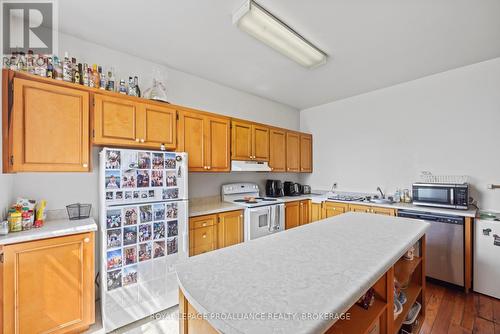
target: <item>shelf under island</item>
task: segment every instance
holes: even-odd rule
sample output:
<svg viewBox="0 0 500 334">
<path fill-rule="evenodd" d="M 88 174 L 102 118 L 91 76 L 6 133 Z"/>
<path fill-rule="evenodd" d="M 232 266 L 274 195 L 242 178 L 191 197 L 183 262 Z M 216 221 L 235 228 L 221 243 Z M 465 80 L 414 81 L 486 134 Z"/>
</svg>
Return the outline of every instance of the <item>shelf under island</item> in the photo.
<svg viewBox="0 0 500 334">
<path fill-rule="evenodd" d="M 190 258 L 176 267 L 180 292 L 180 334 L 212 333 L 306 333 L 398 333 L 412 305 L 418 300 L 422 307 L 416 323 L 422 324 L 425 313 L 424 297 L 425 285 L 425 233 L 430 224 L 421 221 L 408 219 L 351 212 L 269 236 Z M 406 299 L 401 313 L 395 318 L 393 311 L 395 277 L 402 286 Z M 375 297 L 372 305 L 366 310 L 356 303 L 370 289 Z M 401 257 L 416 244 L 416 251 L 413 260 L 406 260 Z"/>
</svg>

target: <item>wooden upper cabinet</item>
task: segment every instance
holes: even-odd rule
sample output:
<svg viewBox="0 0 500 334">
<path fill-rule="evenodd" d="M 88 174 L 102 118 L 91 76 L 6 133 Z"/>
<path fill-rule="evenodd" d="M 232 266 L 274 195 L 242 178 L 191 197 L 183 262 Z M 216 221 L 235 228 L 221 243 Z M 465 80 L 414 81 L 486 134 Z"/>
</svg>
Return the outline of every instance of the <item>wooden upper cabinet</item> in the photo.
<svg viewBox="0 0 500 334">
<path fill-rule="evenodd" d="M 187 152 L 188 156 L 189 171 L 220 172 L 230 172 L 230 120 L 225 117 L 219 117 L 199 112 L 183 110 L 179 111 L 179 121 L 178 136 L 179 140 L 178 151 Z"/>
<path fill-rule="evenodd" d="M 232 147 L 231 152 L 231 158 L 234 160 L 249 160 L 253 158 L 252 139 L 252 123 L 243 122 L 237 121 L 232 121 L 232 134 L 231 143 Z"/>
<path fill-rule="evenodd" d="M 96 94 L 94 97 L 94 144 L 118 146 L 140 145 L 140 139 L 145 136 L 145 130 L 143 125 L 144 120 L 140 110 L 140 104 L 132 101 L 119 98 Z"/>
<path fill-rule="evenodd" d="M 167 149 L 176 149 L 177 137 L 176 133 L 177 127 L 176 121 L 177 113 L 176 109 L 149 104 L 144 104 L 145 122 L 145 142 L 149 145 L 153 145 L 160 148 L 162 144 Z"/>
<path fill-rule="evenodd" d="M 80 90 L 57 86 L 35 81 L 13 78 L 13 101 L 9 126 L 9 148 L 10 154 L 8 171 L 13 172 L 61 171 L 74 172 L 90 171 L 89 93 Z"/>
<path fill-rule="evenodd" d="M 84 332 L 94 321 L 95 316 L 94 291 L 94 233 L 89 233 L 73 235 L 20 243 L 3 246 L 3 271 L 0 283 L 2 283 L 4 308 L 2 328 L 4 333 L 53 333 Z"/>
<path fill-rule="evenodd" d="M 168 107 L 155 104 L 143 103 L 132 100 L 106 95 L 94 94 L 94 144 L 114 146 L 139 147 L 159 149 L 163 146 L 167 149 L 176 149 L 177 110 Z"/>
<path fill-rule="evenodd" d="M 286 132 L 286 172 L 300 172 L 300 134 L 295 132 Z"/>
<path fill-rule="evenodd" d="M 218 238 L 218 248 L 226 247 L 243 242 L 244 238 L 243 231 L 243 211 L 239 210 L 240 211 L 233 211 L 221 213 L 218 216 L 217 228 Z"/>
<path fill-rule="evenodd" d="M 270 146 L 270 140 L 269 133 L 270 131 L 268 127 L 257 125 L 252 125 L 252 137 L 253 155 L 253 159 L 260 161 L 269 161 L 270 153 L 269 144 Z"/>
<path fill-rule="evenodd" d="M 282 130 L 270 128 L 270 147 L 269 164 L 273 172 L 286 172 L 286 132 Z"/>
<path fill-rule="evenodd" d="M 270 152 L 269 148 L 270 134 L 270 129 L 267 127 L 249 122 L 239 121 L 232 120 L 232 135 L 231 139 L 232 143 L 232 160 L 245 160 L 268 161 Z"/>
<path fill-rule="evenodd" d="M 205 153 L 207 170 L 211 172 L 229 172 L 231 167 L 230 156 L 230 120 L 226 118 L 212 117 L 206 117 L 205 123 L 207 128 L 206 132 L 208 136 L 208 140 L 206 140 L 206 155 Z"/>
<path fill-rule="evenodd" d="M 300 137 L 300 172 L 308 172 L 308 173 L 312 172 L 312 135 L 308 134 L 301 134 Z"/>
</svg>

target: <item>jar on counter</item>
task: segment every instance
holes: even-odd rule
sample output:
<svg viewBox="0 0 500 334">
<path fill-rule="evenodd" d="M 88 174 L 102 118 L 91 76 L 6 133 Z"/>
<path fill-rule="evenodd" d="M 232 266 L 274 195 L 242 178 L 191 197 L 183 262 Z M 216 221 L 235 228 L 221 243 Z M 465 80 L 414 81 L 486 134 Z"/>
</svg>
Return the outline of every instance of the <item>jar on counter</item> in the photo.
<svg viewBox="0 0 500 334">
<path fill-rule="evenodd" d="M 21 213 L 17 212 L 13 212 L 9 214 L 8 220 L 10 232 L 17 232 L 22 231 L 22 218 Z"/>
<path fill-rule="evenodd" d="M 9 223 L 8 221 L 4 221 L 0 223 L 0 235 L 7 235 L 9 232 Z"/>
</svg>

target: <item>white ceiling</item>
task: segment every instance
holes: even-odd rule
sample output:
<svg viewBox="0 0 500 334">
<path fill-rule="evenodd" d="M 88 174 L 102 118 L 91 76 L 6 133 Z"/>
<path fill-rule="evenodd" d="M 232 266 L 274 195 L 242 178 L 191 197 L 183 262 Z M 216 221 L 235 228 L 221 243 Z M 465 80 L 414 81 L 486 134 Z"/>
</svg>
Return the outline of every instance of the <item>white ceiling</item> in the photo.
<svg viewBox="0 0 500 334">
<path fill-rule="evenodd" d="M 331 56 L 328 64 L 313 70 L 305 69 L 237 29 L 232 23 L 232 12 L 241 4 L 241 0 L 105 0 L 59 0 L 59 25 L 63 32 L 193 74 L 229 86 L 302 109 L 415 79 L 421 77 L 500 56 L 500 0 L 263 0 L 257 1 Z"/>
</svg>

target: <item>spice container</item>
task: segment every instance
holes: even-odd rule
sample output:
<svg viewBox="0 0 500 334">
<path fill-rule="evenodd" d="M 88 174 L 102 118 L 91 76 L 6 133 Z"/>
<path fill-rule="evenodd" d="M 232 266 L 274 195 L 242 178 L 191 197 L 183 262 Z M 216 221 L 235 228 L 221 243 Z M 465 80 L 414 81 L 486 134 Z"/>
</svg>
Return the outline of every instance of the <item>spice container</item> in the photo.
<svg viewBox="0 0 500 334">
<path fill-rule="evenodd" d="M 9 215 L 8 219 L 10 232 L 17 232 L 22 231 L 22 218 L 21 213 L 17 212 L 11 212 Z"/>
</svg>

